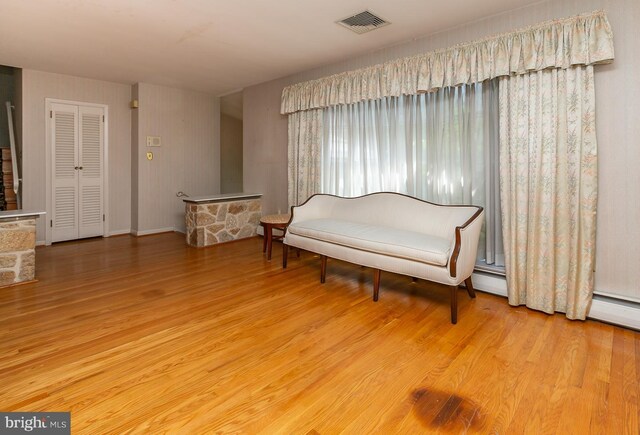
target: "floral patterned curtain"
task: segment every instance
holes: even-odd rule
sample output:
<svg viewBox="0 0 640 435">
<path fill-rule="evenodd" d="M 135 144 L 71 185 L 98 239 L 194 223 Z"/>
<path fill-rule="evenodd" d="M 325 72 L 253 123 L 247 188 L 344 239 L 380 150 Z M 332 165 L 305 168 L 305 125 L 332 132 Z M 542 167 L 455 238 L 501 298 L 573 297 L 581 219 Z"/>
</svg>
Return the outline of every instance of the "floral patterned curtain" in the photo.
<svg viewBox="0 0 640 435">
<path fill-rule="evenodd" d="M 500 79 L 499 96 L 500 138 L 500 172 L 503 230 L 509 303 L 513 305 L 522 305 L 548 313 L 563 312 L 571 319 L 585 319 L 592 298 L 594 278 L 597 188 L 597 147 L 595 127 L 595 98 L 593 65 L 558 69 L 550 69 Z"/>
<path fill-rule="evenodd" d="M 282 92 L 281 110 L 282 114 L 343 104 L 352 104 L 361 101 L 436 91 L 441 88 L 475 83 L 498 77 L 522 74 L 554 68 L 567 68 L 577 65 L 588 65 L 611 62 L 614 56 L 613 35 L 606 15 L 602 10 L 591 13 L 563 19 L 544 22 L 530 27 L 411 57 L 407 57 L 361 69 L 346 72 L 286 87 Z"/>
<path fill-rule="evenodd" d="M 312 195 L 319 192 L 320 184 L 320 157 L 323 128 L 323 109 L 303 111 L 290 114 L 288 118 L 288 198 L 289 206 L 296 206 L 304 202 Z"/>
</svg>

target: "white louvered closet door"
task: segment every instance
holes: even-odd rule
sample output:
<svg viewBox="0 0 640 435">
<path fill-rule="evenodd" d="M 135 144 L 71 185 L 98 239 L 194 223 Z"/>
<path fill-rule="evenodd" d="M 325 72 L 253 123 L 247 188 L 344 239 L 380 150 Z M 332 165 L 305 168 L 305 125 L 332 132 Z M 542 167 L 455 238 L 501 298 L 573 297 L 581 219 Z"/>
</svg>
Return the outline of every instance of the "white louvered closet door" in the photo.
<svg viewBox="0 0 640 435">
<path fill-rule="evenodd" d="M 51 224 L 52 230 L 52 241 L 64 241 L 78 238 L 78 172 L 77 168 L 78 154 L 78 106 L 63 104 L 52 104 L 51 116 L 52 120 L 51 126 L 52 150 L 53 157 L 52 162 L 52 220 Z"/>
<path fill-rule="evenodd" d="M 79 238 L 103 235 L 103 163 L 102 159 L 104 142 L 103 125 L 103 117 L 104 113 L 103 108 L 79 106 L 79 113 L 79 223 Z"/>
<path fill-rule="evenodd" d="M 51 103 L 52 182 L 52 217 L 51 221 L 52 235 L 52 242 L 104 235 L 103 212 L 103 185 L 104 111 L 101 107 L 81 106 L 69 104 Z"/>
</svg>

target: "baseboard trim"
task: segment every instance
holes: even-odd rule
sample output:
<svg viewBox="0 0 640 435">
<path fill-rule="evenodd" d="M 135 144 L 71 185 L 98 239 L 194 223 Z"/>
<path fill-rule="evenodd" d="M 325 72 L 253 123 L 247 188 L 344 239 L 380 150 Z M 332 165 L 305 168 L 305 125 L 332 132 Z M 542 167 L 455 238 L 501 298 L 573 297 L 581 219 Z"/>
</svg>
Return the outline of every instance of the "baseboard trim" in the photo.
<svg viewBox="0 0 640 435">
<path fill-rule="evenodd" d="M 640 298 L 636 297 L 629 296 L 616 294 L 599 290 L 594 291 L 594 297 L 597 296 L 602 296 L 602 297 L 614 299 L 627 302 L 638 304 L 640 304 Z"/>
<path fill-rule="evenodd" d="M 35 283 L 39 281 L 38 279 L 34 279 L 32 280 L 22 281 L 0 286 L 0 289 L 6 289 L 6 288 L 18 286 L 27 284 L 31 284 Z"/>
<path fill-rule="evenodd" d="M 106 235 L 104 236 L 107 237 L 123 235 L 131 234 L 132 233 L 130 229 L 128 229 L 124 230 L 111 231 Z"/>
<path fill-rule="evenodd" d="M 36 241 L 35 245 L 38 246 L 46 246 L 46 241 L 42 240 L 38 240 L 40 241 Z"/>
<path fill-rule="evenodd" d="M 631 303 L 602 297 L 598 295 L 594 295 L 591 307 L 587 316 L 588 318 L 636 330 L 640 330 L 640 304 Z M 480 291 L 504 297 L 507 297 L 507 291 L 506 278 L 494 275 L 479 273 L 474 273 L 472 277 L 474 288 Z"/>
<path fill-rule="evenodd" d="M 617 325 L 637 330 L 640 330 L 640 304 L 628 303 L 623 303 L 610 299 L 601 298 L 596 295 L 593 300 L 588 316 L 590 318 Z"/>
<path fill-rule="evenodd" d="M 174 227 L 168 227 L 164 228 L 160 228 L 147 230 L 140 230 L 142 231 L 135 230 L 131 230 L 131 234 L 135 236 L 143 236 L 161 233 L 171 232 L 175 231 Z"/>
<path fill-rule="evenodd" d="M 507 298 L 507 291 L 506 278 L 493 274 L 477 273 L 473 273 L 472 277 L 473 287 L 481 291 L 504 297 Z"/>
</svg>

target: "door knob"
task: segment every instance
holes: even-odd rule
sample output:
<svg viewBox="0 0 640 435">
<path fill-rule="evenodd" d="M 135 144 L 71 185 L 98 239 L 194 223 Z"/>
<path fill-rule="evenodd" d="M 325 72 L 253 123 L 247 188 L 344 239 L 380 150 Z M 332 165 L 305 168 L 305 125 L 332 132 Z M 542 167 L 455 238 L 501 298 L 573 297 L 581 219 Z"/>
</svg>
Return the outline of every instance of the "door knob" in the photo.
<svg viewBox="0 0 640 435">
<path fill-rule="evenodd" d="M 75 166 L 74 169 L 77 170 L 80 168 L 77 166 Z"/>
<path fill-rule="evenodd" d="M 81 165 L 78 169 L 82 170 L 83 168 Z"/>
</svg>

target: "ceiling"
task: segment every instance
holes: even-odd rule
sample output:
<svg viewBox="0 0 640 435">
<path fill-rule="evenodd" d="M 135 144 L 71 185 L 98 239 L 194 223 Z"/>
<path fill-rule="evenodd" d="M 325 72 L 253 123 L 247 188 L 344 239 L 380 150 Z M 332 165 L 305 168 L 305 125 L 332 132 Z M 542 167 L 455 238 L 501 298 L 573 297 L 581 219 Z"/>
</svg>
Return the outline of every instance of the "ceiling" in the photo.
<svg viewBox="0 0 640 435">
<path fill-rule="evenodd" d="M 125 83 L 143 82 L 197 90 L 219 95 L 248 86 L 334 62 L 539 1 L 525 0 L 327 0 L 316 1 L 288 0 L 135 0 L 0 0 L 0 64 Z M 360 36 L 334 22 L 366 9 L 393 23 Z"/>
</svg>

